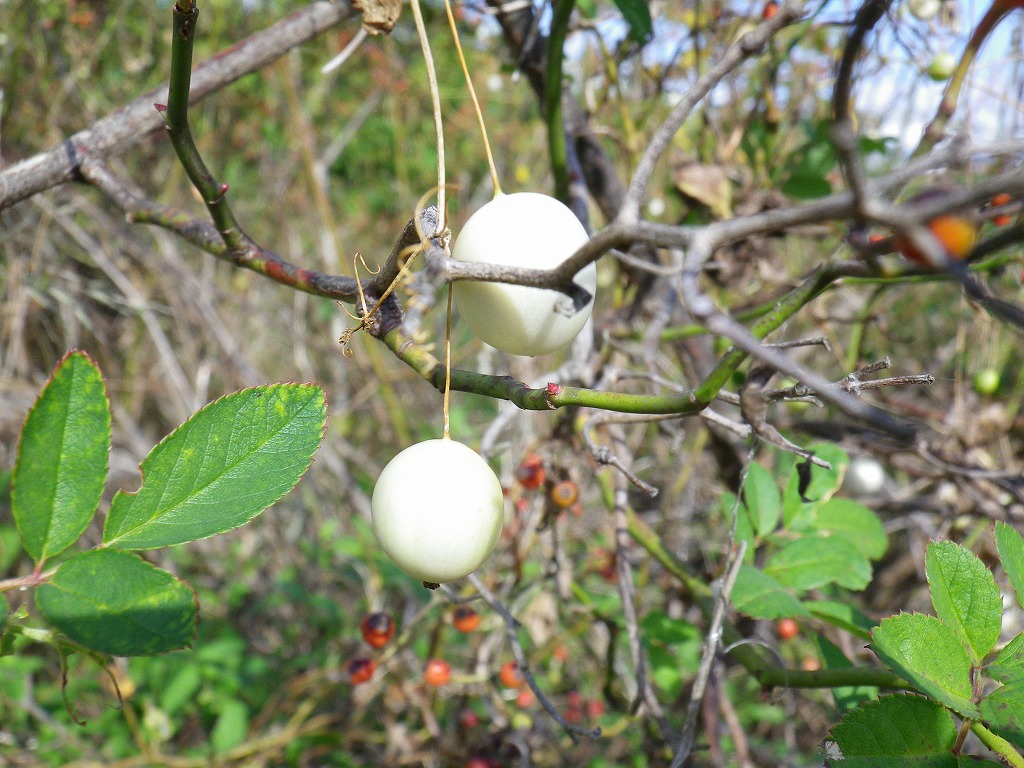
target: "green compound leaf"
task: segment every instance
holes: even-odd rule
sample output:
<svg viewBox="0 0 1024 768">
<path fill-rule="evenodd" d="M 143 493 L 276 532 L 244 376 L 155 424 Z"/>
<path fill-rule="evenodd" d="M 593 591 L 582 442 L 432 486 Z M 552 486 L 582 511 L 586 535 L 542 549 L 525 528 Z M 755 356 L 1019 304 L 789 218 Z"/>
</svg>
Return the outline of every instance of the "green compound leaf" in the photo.
<svg viewBox="0 0 1024 768">
<path fill-rule="evenodd" d="M 743 564 L 740 568 L 731 595 L 731 601 L 735 609 L 741 613 L 759 619 L 774 619 L 792 617 L 810 617 L 810 613 L 797 598 L 785 589 L 776 579 L 752 566 Z"/>
<path fill-rule="evenodd" d="M 751 464 L 743 488 L 743 499 L 754 531 L 760 537 L 764 537 L 772 533 L 778 524 L 781 514 L 781 497 L 774 479 L 769 471 L 759 464 Z"/>
<path fill-rule="evenodd" d="M 921 614 L 903 614 L 883 620 L 872 632 L 872 648 L 882 661 L 893 671 L 912 683 L 916 688 L 965 717 L 978 718 L 978 708 L 973 701 L 971 660 L 965 647 L 953 630 L 937 618 Z"/>
<path fill-rule="evenodd" d="M 832 498 L 817 509 L 815 521 L 815 527 L 820 533 L 841 539 L 852 545 L 869 560 L 878 560 L 884 555 L 888 545 L 887 537 L 880 519 L 874 512 L 862 504 L 846 498 Z"/>
<path fill-rule="evenodd" d="M 769 558 L 764 571 L 776 579 L 784 586 L 798 590 L 806 590 L 832 583 L 854 590 L 864 589 L 870 581 L 872 571 L 869 560 L 853 546 L 841 538 L 812 535 L 789 543 Z"/>
<path fill-rule="evenodd" d="M 1019 634 L 1004 647 L 986 670 L 992 678 L 1004 683 L 1008 683 L 1024 679 L 1024 634 Z"/>
<path fill-rule="evenodd" d="M 652 19 L 648 5 L 646 0 L 612 0 L 622 14 L 630 28 L 631 35 L 636 42 L 643 44 L 651 37 L 653 29 Z"/>
<path fill-rule="evenodd" d="M 119 492 L 114 499 L 104 527 L 103 543 L 127 549 L 150 549 L 205 538 L 244 525 L 288 492 L 305 473 L 322 438 L 326 417 L 325 391 L 314 385 L 279 384 L 244 390 L 224 397 L 201 410 L 156 446 L 141 464 L 144 485 L 134 494 Z"/>
<path fill-rule="evenodd" d="M 993 761 L 963 760 L 951 751 L 956 741 L 957 731 L 951 715 L 939 704 L 920 696 L 899 694 L 881 697 L 866 703 L 851 711 L 833 729 L 824 746 L 827 766 L 831 768 L 892 768 L 896 766 L 911 766 L 915 768 L 957 768 L 961 766 L 997 766 Z"/>
<path fill-rule="evenodd" d="M 1013 683 L 999 687 L 983 700 L 980 705 L 983 722 L 993 731 L 1018 747 L 1024 748 L 1024 681 L 1018 681 Z"/>
<path fill-rule="evenodd" d="M 998 521 L 995 526 L 995 537 L 1001 563 L 1017 596 L 1018 603 L 1024 607 L 1024 537 L 1010 525 Z"/>
<path fill-rule="evenodd" d="M 173 575 L 142 560 L 134 554 L 116 550 L 93 550 L 76 555 L 62 564 L 49 582 L 38 587 L 36 598 L 38 609 L 53 626 L 73 641 L 89 649 L 118 656 L 152 655 L 189 646 L 194 638 L 197 611 L 194 594 L 190 587 L 177 579 Z"/>
<path fill-rule="evenodd" d="M 99 503 L 106 477 L 111 435 L 111 419 L 102 377 L 96 365 L 82 352 L 70 352 L 57 366 L 28 415 L 22 432 L 12 484 L 12 512 L 25 549 L 38 564 L 63 551 L 78 539 L 88 525 Z"/>
<path fill-rule="evenodd" d="M 975 664 L 979 663 L 998 641 L 1001 626 L 1002 608 L 1001 596 L 993 576 L 978 557 L 965 548 L 948 541 L 929 543 L 926 556 L 926 572 L 937 616 L 950 627 L 967 647 Z"/>
</svg>

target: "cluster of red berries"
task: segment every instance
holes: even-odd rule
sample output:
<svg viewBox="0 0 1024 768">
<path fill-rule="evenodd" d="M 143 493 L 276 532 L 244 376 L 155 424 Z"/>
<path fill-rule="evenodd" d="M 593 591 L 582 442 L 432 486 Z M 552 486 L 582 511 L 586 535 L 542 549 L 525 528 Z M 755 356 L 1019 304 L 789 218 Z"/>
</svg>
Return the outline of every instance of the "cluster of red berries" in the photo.
<svg viewBox="0 0 1024 768">
<path fill-rule="evenodd" d="M 379 649 L 385 646 L 394 635 L 397 626 L 389 613 L 380 611 L 364 615 L 360 622 L 360 628 L 363 639 L 372 649 Z M 346 669 L 350 683 L 354 685 L 361 684 L 371 680 L 376 670 L 376 662 L 371 658 L 362 656 L 351 659 L 348 663 Z"/>
<path fill-rule="evenodd" d="M 364 641 L 373 649 L 384 648 L 395 634 L 396 625 L 391 615 L 386 612 L 374 612 L 365 615 L 360 622 L 360 629 Z M 466 634 L 474 632 L 481 624 L 481 616 L 469 605 L 457 605 L 452 612 L 452 624 L 457 631 Z M 439 687 L 446 685 L 451 679 L 451 666 L 446 660 L 434 658 L 428 661 L 424 671 L 424 681 L 428 686 Z M 376 670 L 376 662 L 371 658 L 363 656 L 351 659 L 347 665 L 349 683 L 356 685 L 369 681 Z M 504 685 L 513 688 L 511 673 L 502 668 L 500 677 Z M 518 668 L 513 671 L 518 675 Z"/>
<path fill-rule="evenodd" d="M 605 710 L 603 702 L 598 699 L 586 699 L 577 691 L 570 691 L 567 695 L 567 706 L 563 716 L 569 723 L 580 724 L 586 719 L 592 721 L 603 715 Z"/>
<path fill-rule="evenodd" d="M 548 498 L 557 510 L 575 508 L 579 499 L 579 489 L 577 484 L 568 478 L 557 481 L 548 479 L 542 458 L 535 453 L 530 453 L 523 460 L 515 472 L 516 479 L 526 490 L 534 490 L 544 487 Z"/>
</svg>

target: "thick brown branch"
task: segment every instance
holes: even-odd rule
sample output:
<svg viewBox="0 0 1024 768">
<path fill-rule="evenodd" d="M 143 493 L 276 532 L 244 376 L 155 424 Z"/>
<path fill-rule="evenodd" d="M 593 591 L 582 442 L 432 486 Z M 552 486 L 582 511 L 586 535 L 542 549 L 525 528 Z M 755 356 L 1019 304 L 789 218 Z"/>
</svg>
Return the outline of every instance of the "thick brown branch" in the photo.
<svg viewBox="0 0 1024 768">
<path fill-rule="evenodd" d="M 26 199 L 44 190 L 73 180 L 80 162 L 79 148 L 84 148 L 92 155 L 102 157 L 122 152 L 165 124 L 153 104 L 167 102 L 168 86 L 164 84 L 75 134 L 60 145 L 23 161 L 0 173 L 0 210 Z M 191 104 L 280 58 L 289 50 L 318 36 L 355 13 L 347 1 L 333 3 L 315 2 L 269 28 L 206 60 L 194 70 L 190 92 Z"/>
</svg>

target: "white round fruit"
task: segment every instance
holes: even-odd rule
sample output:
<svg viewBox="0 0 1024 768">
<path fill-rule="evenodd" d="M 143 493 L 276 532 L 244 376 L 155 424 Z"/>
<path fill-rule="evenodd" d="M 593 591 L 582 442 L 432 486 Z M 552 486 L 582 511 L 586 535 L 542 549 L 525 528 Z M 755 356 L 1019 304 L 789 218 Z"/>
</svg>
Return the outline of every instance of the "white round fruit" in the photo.
<svg viewBox="0 0 1024 768">
<path fill-rule="evenodd" d="M 911 14 L 918 19 L 924 21 L 928 21 L 936 17 L 941 9 L 941 0 L 907 0 L 907 6 Z"/>
<path fill-rule="evenodd" d="M 877 460 L 871 457 L 855 457 L 851 461 L 846 471 L 843 482 L 843 489 L 853 495 L 863 496 L 872 495 L 881 491 L 884 486 L 886 477 L 884 468 Z"/>
<path fill-rule="evenodd" d="M 372 527 L 382 549 L 401 570 L 420 581 L 439 584 L 461 578 L 476 570 L 491 554 L 498 540 L 504 520 L 504 505 L 501 485 L 493 471 L 475 451 L 460 443 L 444 439 L 433 439 L 413 445 L 396 455 L 381 472 L 374 489 L 371 504 Z"/>
<path fill-rule="evenodd" d="M 496 197 L 473 214 L 459 233 L 452 252 L 453 259 L 469 262 L 548 270 L 559 266 L 588 240 L 586 230 L 569 208 L 554 198 L 539 193 L 515 193 Z M 508 353 L 529 356 L 544 354 L 564 346 L 576 338 L 591 314 L 594 298 L 581 310 L 575 312 L 571 299 L 557 290 L 475 281 L 458 281 L 453 293 L 461 317 L 481 340 Z M 594 296 L 597 284 L 597 268 L 592 262 L 577 273 L 573 281 Z"/>
</svg>

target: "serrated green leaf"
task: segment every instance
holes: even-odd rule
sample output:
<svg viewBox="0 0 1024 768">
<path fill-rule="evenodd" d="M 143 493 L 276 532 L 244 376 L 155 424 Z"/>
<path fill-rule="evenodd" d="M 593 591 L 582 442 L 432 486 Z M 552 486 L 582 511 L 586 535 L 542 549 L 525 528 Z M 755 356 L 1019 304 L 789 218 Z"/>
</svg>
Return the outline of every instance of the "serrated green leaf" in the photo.
<svg viewBox="0 0 1024 768">
<path fill-rule="evenodd" d="M 840 686 L 831 689 L 836 706 L 840 714 L 850 711 L 863 702 L 876 698 L 878 690 L 875 686 Z M 851 668 L 855 666 L 836 645 L 820 634 L 816 634 L 814 639 L 816 644 L 820 661 L 823 669 L 841 669 Z"/>
<path fill-rule="evenodd" d="M 855 590 L 863 589 L 871 580 L 871 567 L 869 561 L 852 545 L 841 539 L 815 535 L 805 537 L 789 543 L 770 557 L 764 570 L 785 586 L 798 590 L 812 589 L 831 583 Z"/>
<path fill-rule="evenodd" d="M 816 600 L 804 600 L 803 604 L 814 616 L 861 638 L 869 641 L 871 629 L 875 626 L 875 622 L 855 606 L 849 604 L 832 601 Z"/>
<path fill-rule="evenodd" d="M 29 413 L 22 431 L 13 477 L 12 512 L 25 549 L 38 564 L 64 550 L 78 539 L 87 527 L 99 503 L 106 477 L 110 439 L 110 413 L 102 377 L 96 365 L 83 352 L 71 352 L 59 363 Z"/>
<path fill-rule="evenodd" d="M 1001 563 L 1017 596 L 1018 604 L 1024 607 L 1024 539 L 1018 531 L 1008 524 L 998 521 L 995 525 L 995 537 Z"/>
<path fill-rule="evenodd" d="M 824 746 L 826 765 L 832 768 L 890 768 L 895 765 L 942 768 L 957 766 L 956 756 L 950 752 L 956 741 L 957 733 L 952 717 L 942 706 L 921 696 L 899 694 L 882 697 L 865 703 L 848 713 L 833 729 Z"/>
<path fill-rule="evenodd" d="M 842 539 L 855 547 L 869 560 L 878 560 L 884 555 L 888 545 L 888 540 L 883 526 L 877 514 L 859 502 L 844 498 L 833 498 L 821 505 L 817 510 L 815 516 L 815 527 L 820 533 Z"/>
<path fill-rule="evenodd" d="M 993 576 L 978 557 L 965 548 L 949 541 L 929 543 L 926 555 L 926 574 L 930 586 L 932 602 L 938 617 L 950 627 L 967 647 L 976 665 L 991 651 L 998 639 L 1001 628 L 1002 608 L 1001 597 Z"/>
<path fill-rule="evenodd" d="M 92 650 L 119 656 L 151 655 L 186 647 L 193 641 L 196 619 L 195 595 L 189 587 L 171 574 L 144 561 L 135 555 L 117 550 L 94 550 L 79 554 L 61 564 L 51 580 L 38 588 L 36 598 L 38 609 L 52 625 L 73 641 Z"/>
<path fill-rule="evenodd" d="M 326 417 L 325 391 L 314 385 L 281 384 L 244 390 L 224 397 L 201 410 L 156 446 L 142 462 L 143 485 L 136 493 L 117 492 L 104 526 L 103 543 L 127 549 L 150 549 L 200 539 L 228 531 L 245 524 L 287 493 L 305 473 L 322 438 Z"/>
<path fill-rule="evenodd" d="M 979 710 L 973 700 L 971 660 L 965 647 L 954 631 L 937 618 L 921 614 L 902 614 L 884 620 L 872 633 L 872 649 L 890 669 L 915 685 L 917 689 L 965 717 L 976 718 Z"/>
<path fill-rule="evenodd" d="M 636 42 L 643 44 L 651 37 L 653 30 L 652 18 L 646 0 L 613 0 L 629 26 L 631 35 Z"/>
<path fill-rule="evenodd" d="M 781 501 L 779 492 L 774 479 L 769 471 L 757 463 L 750 465 L 743 487 L 743 499 L 753 529 L 758 536 L 764 537 L 772 533 L 777 526 L 781 513 Z"/>
<path fill-rule="evenodd" d="M 997 688 L 980 702 L 981 716 L 985 724 L 993 731 L 1018 747 L 1024 748 L 1024 681 L 1019 681 Z"/>
<path fill-rule="evenodd" d="M 1009 642 L 987 668 L 986 670 L 990 677 L 1004 683 L 1008 683 L 1019 680 L 1024 680 L 1024 634 L 1019 634 Z"/>
<path fill-rule="evenodd" d="M 810 613 L 797 598 L 785 589 L 776 579 L 752 566 L 744 564 L 740 568 L 730 597 L 734 608 L 741 613 L 759 619 L 774 619 L 792 617 L 810 617 Z"/>
</svg>

